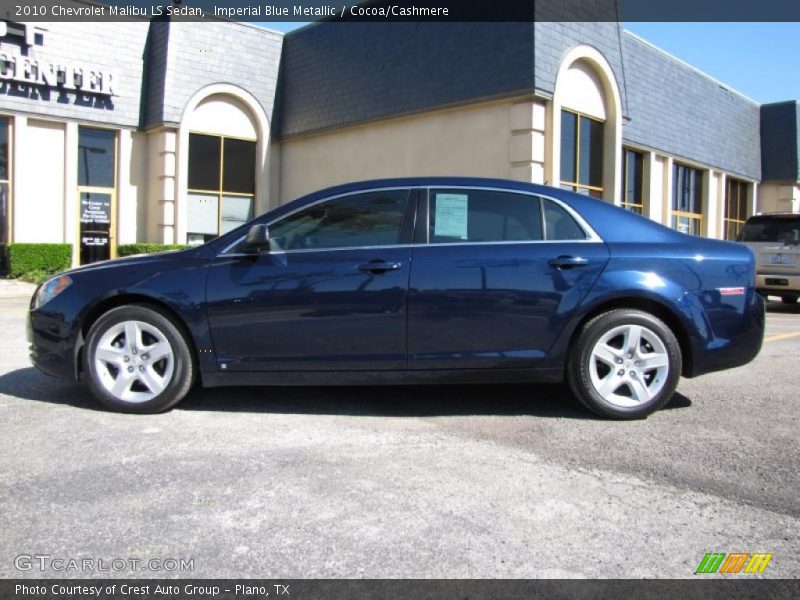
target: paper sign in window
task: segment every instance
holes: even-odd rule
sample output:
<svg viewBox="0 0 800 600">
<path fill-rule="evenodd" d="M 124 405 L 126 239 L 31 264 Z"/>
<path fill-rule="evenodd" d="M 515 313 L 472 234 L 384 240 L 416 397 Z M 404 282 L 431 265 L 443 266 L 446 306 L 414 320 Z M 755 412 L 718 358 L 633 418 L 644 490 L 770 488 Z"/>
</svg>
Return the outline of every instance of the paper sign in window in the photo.
<svg viewBox="0 0 800 600">
<path fill-rule="evenodd" d="M 468 196 L 465 194 L 436 194 L 435 224 L 434 229 L 434 236 L 439 237 L 447 237 L 465 240 L 468 238 Z"/>
</svg>

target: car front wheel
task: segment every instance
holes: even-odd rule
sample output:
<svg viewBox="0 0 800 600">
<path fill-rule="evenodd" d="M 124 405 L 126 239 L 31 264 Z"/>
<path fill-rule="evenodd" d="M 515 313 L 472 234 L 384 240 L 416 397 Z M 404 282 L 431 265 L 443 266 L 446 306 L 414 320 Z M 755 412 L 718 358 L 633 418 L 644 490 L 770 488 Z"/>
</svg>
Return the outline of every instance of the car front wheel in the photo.
<svg viewBox="0 0 800 600">
<path fill-rule="evenodd" d="M 582 328 L 571 350 L 567 367 L 568 382 L 581 403 L 594 412 L 603 416 L 621 419 L 642 418 L 661 408 L 669 401 L 677 386 L 682 368 L 682 359 L 680 346 L 674 334 L 665 323 L 650 313 L 631 309 L 617 309 L 602 314 L 592 319 Z"/>
<path fill-rule="evenodd" d="M 186 339 L 170 318 L 158 311 L 144 305 L 128 305 L 112 309 L 100 317 L 90 329 L 83 354 L 83 369 L 86 381 L 93 394 L 103 405 L 118 411 L 136 413 L 157 413 L 168 409 L 181 400 L 188 392 L 193 382 L 194 368 Z"/>
</svg>

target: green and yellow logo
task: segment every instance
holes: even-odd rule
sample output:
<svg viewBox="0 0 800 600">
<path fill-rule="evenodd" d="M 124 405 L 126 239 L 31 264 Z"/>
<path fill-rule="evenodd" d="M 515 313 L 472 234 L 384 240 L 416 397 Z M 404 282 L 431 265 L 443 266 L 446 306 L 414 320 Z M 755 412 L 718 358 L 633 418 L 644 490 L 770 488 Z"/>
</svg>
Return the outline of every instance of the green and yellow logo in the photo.
<svg viewBox="0 0 800 600">
<path fill-rule="evenodd" d="M 746 573 L 747 574 L 759 574 L 765 571 L 773 556 L 773 553 L 706 553 L 696 570 L 694 574 L 711 574 L 715 573 L 732 574 Z"/>
</svg>

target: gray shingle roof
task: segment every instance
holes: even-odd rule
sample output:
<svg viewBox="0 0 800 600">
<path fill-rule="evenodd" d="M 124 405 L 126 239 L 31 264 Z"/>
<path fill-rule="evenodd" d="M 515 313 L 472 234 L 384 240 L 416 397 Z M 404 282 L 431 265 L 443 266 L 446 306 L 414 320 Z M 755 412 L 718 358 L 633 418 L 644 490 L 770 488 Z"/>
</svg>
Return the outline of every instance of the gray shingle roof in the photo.
<svg viewBox="0 0 800 600">
<path fill-rule="evenodd" d="M 498 96 L 533 89 L 533 24 L 525 23 L 323 23 L 293 31 L 285 37 L 279 85 L 279 122 L 273 123 L 273 132 L 281 137 L 311 131 L 422 110 L 479 98 Z"/>
</svg>

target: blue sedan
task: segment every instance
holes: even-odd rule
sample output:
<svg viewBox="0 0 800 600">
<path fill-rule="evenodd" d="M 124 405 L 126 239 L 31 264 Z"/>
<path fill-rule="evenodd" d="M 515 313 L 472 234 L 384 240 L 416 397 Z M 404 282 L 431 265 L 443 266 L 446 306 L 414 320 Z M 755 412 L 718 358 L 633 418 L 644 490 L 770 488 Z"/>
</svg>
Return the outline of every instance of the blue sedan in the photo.
<svg viewBox="0 0 800 600">
<path fill-rule="evenodd" d="M 593 412 L 612 418 L 641 418 L 667 404 L 680 379 L 746 364 L 760 352 L 765 323 L 763 299 L 755 292 L 755 263 L 751 251 L 743 245 L 687 236 L 605 202 L 558 189 L 510 181 L 460 178 L 420 178 L 363 182 L 320 191 L 280 207 L 205 244 L 191 249 L 92 264 L 53 277 L 35 291 L 27 321 L 33 363 L 46 374 L 85 382 L 100 402 L 111 409 L 140 413 L 162 412 L 179 402 L 195 383 L 205 386 L 334 384 L 396 384 L 493 382 L 568 382 L 576 397 Z"/>
</svg>

